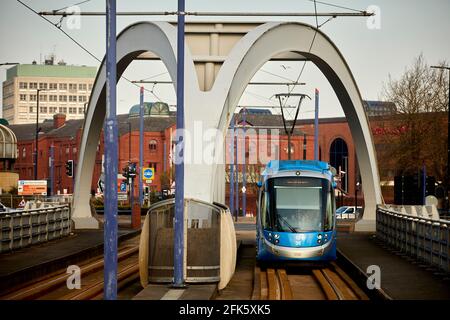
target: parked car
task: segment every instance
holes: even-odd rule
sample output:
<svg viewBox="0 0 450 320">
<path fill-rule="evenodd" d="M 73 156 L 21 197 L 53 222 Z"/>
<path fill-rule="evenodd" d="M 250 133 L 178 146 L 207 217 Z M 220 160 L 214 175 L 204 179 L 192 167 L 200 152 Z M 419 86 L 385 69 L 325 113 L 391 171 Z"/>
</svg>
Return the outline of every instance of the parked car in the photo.
<svg viewBox="0 0 450 320">
<path fill-rule="evenodd" d="M 339 207 L 336 211 L 336 218 L 339 219 L 355 219 L 360 215 L 362 211 L 362 207 L 358 206 L 355 211 L 355 206 L 341 206 L 343 207 Z"/>
<path fill-rule="evenodd" d="M 9 208 L 4 205 L 0 202 L 0 212 L 7 212 Z"/>
</svg>

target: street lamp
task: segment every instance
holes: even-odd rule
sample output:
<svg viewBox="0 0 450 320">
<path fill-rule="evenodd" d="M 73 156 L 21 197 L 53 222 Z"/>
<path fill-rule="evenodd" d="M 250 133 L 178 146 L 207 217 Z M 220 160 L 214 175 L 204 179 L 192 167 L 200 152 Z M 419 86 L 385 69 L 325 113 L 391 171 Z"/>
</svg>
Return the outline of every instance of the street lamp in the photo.
<svg viewBox="0 0 450 320">
<path fill-rule="evenodd" d="M 40 91 L 45 91 L 45 89 L 37 89 L 37 104 L 36 119 L 36 123 L 35 142 L 35 161 L 34 176 L 34 180 L 37 180 L 38 178 L 38 144 L 39 124 L 39 103 Z"/>
<path fill-rule="evenodd" d="M 450 67 L 444 66 L 431 66 L 431 68 L 439 69 L 443 70 L 444 69 L 449 71 L 449 99 L 448 108 L 449 106 L 448 113 L 448 131 L 447 138 L 448 136 L 447 153 L 447 164 L 445 182 L 444 187 L 445 185 L 445 209 L 448 210 L 449 208 L 449 203 L 448 192 L 449 188 L 450 170 L 450 141 L 449 137 L 450 133 Z"/>
</svg>

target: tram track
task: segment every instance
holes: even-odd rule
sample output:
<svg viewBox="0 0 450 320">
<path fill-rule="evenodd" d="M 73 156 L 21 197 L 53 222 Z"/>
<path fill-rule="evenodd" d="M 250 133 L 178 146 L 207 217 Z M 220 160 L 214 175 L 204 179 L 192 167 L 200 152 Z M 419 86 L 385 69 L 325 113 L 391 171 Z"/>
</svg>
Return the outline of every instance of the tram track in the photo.
<svg viewBox="0 0 450 320">
<path fill-rule="evenodd" d="M 287 268 L 289 269 L 272 267 L 265 268 L 255 267 L 254 276 L 254 283 L 252 296 L 252 300 L 368 300 L 367 296 L 357 285 L 337 264 L 334 262 L 323 268 Z"/>
<path fill-rule="evenodd" d="M 67 286 L 67 281 L 70 276 L 65 270 L 60 270 L 49 275 L 17 287 L 9 293 L 0 297 L 1 300 L 80 300 L 99 299 L 103 297 L 103 289 L 104 285 L 103 274 L 103 267 L 104 265 L 103 256 L 98 256 L 80 265 L 81 277 L 81 288 L 69 290 Z M 138 255 L 139 247 L 136 245 L 126 245 L 118 249 L 118 287 L 119 291 L 131 283 L 139 280 L 139 272 Z"/>
</svg>

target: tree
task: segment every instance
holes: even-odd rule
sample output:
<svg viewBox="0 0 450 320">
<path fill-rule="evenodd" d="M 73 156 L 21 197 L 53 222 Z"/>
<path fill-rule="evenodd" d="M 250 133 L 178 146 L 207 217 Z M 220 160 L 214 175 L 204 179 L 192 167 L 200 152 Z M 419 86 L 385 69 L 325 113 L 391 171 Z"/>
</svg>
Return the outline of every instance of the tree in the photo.
<svg viewBox="0 0 450 320">
<path fill-rule="evenodd" d="M 445 171 L 447 159 L 447 133 L 446 126 L 448 107 L 448 82 L 446 73 L 441 70 L 429 68 L 422 54 L 415 59 L 412 66 L 406 69 L 403 75 L 398 79 L 393 79 L 389 75 L 389 80 L 385 86 L 383 94 L 386 100 L 393 102 L 396 106 L 398 114 L 390 119 L 390 130 L 382 137 L 382 150 L 380 156 L 380 169 L 382 176 L 387 167 L 394 169 L 396 175 L 416 174 L 425 165 L 428 175 L 432 175 L 442 181 L 445 177 Z M 447 65 L 444 60 L 439 65 Z"/>
</svg>

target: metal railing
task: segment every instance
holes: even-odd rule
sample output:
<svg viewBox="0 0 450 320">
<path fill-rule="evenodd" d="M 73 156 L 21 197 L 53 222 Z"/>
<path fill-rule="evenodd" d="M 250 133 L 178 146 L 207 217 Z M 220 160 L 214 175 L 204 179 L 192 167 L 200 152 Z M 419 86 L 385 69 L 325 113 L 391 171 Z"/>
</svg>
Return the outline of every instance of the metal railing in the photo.
<svg viewBox="0 0 450 320">
<path fill-rule="evenodd" d="M 71 226 L 70 221 L 70 206 L 68 205 L 58 205 L 45 207 L 37 209 L 9 212 L 0 214 L 0 226 L 1 230 L 0 239 L 0 253 L 15 250 L 39 243 L 42 243 L 54 239 L 69 235 Z"/>
<path fill-rule="evenodd" d="M 376 214 L 376 231 L 377 237 L 389 245 L 410 256 L 446 272 L 450 272 L 449 263 L 449 256 L 450 252 L 449 243 L 449 233 L 450 221 L 435 219 L 402 213 L 386 208 L 378 207 Z"/>
</svg>

